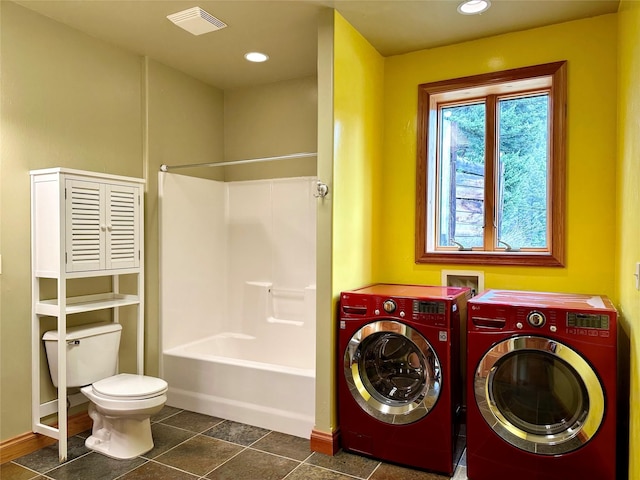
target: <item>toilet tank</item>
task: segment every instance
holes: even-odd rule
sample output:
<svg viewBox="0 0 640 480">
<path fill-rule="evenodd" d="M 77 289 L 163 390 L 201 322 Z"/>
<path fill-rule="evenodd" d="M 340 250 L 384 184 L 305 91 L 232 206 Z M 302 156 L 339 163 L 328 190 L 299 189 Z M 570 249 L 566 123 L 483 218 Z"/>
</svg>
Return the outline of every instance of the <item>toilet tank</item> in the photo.
<svg viewBox="0 0 640 480">
<path fill-rule="evenodd" d="M 105 322 L 107 323 L 95 323 L 74 327 L 67 328 L 66 342 L 67 362 L 67 387 L 79 387 L 91 384 L 98 380 L 113 376 L 116 372 L 120 337 L 122 328 L 121 324 Z M 43 337 L 50 373 L 54 386 L 58 387 L 58 346 L 59 336 L 57 330 L 52 330 L 44 333 Z"/>
</svg>

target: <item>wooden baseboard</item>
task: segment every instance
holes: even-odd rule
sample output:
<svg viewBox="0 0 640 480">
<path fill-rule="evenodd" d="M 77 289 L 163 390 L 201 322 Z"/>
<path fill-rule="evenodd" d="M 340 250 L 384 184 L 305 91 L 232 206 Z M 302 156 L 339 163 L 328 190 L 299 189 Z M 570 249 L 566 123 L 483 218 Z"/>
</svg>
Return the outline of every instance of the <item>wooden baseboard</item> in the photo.
<svg viewBox="0 0 640 480">
<path fill-rule="evenodd" d="M 312 451 L 325 454 L 331 456 L 335 455 L 339 449 L 339 431 L 329 433 L 318 431 L 314 429 L 311 434 L 310 443 L 310 447 Z"/>
<path fill-rule="evenodd" d="M 57 440 L 37 433 L 29 432 L 13 438 L 0 442 L 0 464 L 10 461 L 33 452 L 50 445 L 55 444 Z M 82 412 L 69 418 L 67 423 L 68 427 L 68 438 L 91 428 L 93 422 L 86 412 Z"/>
</svg>

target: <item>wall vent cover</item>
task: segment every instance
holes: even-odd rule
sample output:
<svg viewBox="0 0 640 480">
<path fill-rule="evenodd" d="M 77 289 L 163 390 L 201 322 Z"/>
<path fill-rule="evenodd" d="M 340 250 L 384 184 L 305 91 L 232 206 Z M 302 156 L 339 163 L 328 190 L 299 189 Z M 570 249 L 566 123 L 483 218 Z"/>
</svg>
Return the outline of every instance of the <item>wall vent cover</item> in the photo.
<svg viewBox="0 0 640 480">
<path fill-rule="evenodd" d="M 176 25 L 194 35 L 198 35 L 222 29 L 228 25 L 199 7 L 195 7 L 166 16 L 168 19 Z"/>
</svg>

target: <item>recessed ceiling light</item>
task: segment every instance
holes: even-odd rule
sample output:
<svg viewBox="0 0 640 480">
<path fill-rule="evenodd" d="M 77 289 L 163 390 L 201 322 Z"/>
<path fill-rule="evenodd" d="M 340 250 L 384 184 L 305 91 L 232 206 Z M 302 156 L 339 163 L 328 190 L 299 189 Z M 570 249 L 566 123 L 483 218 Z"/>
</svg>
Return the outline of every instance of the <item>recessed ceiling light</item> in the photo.
<svg viewBox="0 0 640 480">
<path fill-rule="evenodd" d="M 457 9 L 459 13 L 466 15 L 471 15 L 483 13 L 485 11 L 490 7 L 491 3 L 489 0 L 469 0 L 460 4 Z"/>
<path fill-rule="evenodd" d="M 258 63 L 267 61 L 269 57 L 265 54 L 258 52 L 249 52 L 244 55 L 245 59 L 251 62 L 258 62 Z"/>
</svg>

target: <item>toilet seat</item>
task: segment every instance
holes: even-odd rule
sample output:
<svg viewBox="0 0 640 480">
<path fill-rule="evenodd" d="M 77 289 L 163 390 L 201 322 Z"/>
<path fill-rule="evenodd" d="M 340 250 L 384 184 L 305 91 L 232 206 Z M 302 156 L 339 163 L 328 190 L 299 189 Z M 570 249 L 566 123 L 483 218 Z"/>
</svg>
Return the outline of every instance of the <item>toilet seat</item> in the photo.
<svg viewBox="0 0 640 480">
<path fill-rule="evenodd" d="M 130 401 L 143 400 L 163 395 L 168 390 L 168 385 L 166 381 L 155 377 L 129 374 L 124 373 L 109 377 L 96 382 L 91 385 L 92 393 L 98 397 L 110 400 Z"/>
</svg>

